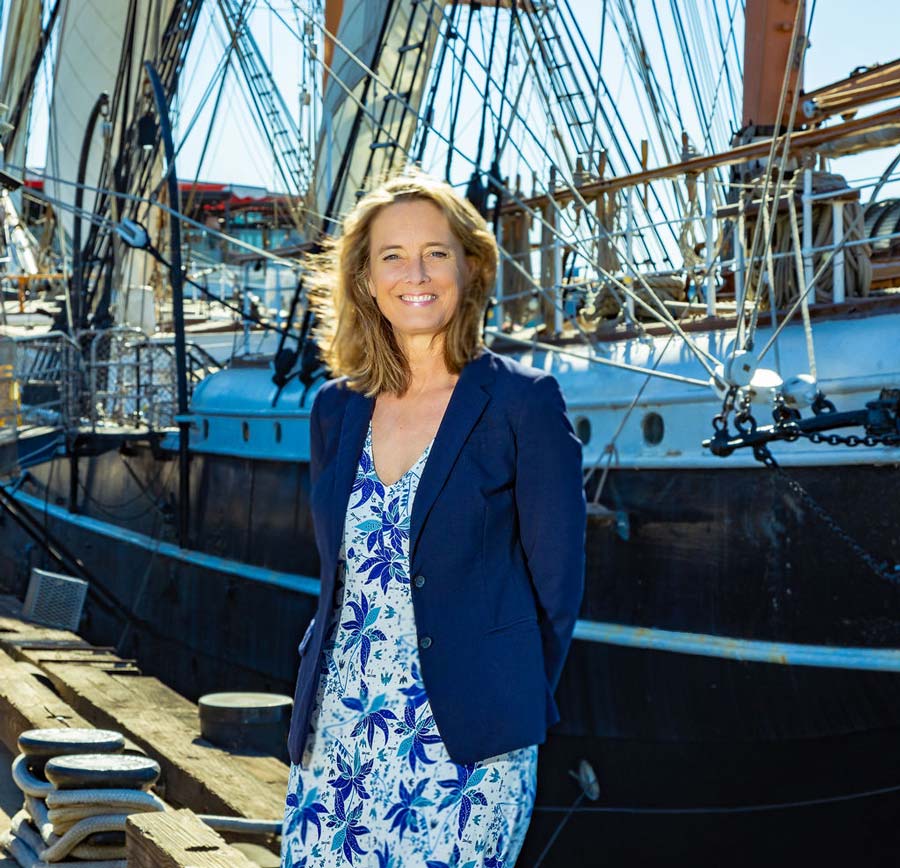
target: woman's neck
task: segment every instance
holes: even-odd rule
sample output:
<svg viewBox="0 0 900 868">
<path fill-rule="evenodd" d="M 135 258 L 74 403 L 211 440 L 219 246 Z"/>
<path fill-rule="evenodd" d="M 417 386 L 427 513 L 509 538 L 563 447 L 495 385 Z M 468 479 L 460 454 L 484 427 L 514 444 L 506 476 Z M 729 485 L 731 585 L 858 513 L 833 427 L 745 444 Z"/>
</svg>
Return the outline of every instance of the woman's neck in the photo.
<svg viewBox="0 0 900 868">
<path fill-rule="evenodd" d="M 436 389 L 452 387 L 458 378 L 457 374 L 449 373 L 445 362 L 442 341 L 426 335 L 415 335 L 400 343 L 410 369 L 411 376 L 406 395 L 413 395 Z"/>
</svg>

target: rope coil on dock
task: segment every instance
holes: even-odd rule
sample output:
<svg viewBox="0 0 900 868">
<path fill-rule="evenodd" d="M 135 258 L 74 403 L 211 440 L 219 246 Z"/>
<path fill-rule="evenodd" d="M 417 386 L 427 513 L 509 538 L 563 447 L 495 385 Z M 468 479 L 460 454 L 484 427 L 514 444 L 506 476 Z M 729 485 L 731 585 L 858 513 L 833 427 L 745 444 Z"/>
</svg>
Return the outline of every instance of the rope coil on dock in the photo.
<svg viewBox="0 0 900 868">
<path fill-rule="evenodd" d="M 30 730 L 19 737 L 19 746 L 23 751 L 12 763 L 12 777 L 24 796 L 23 808 L 13 817 L 10 832 L 0 839 L 0 850 L 4 850 L 24 868 L 50 868 L 67 865 L 82 868 L 127 868 L 124 834 L 127 816 L 135 813 L 167 810 L 166 803 L 145 789 L 158 779 L 160 768 L 152 759 L 118 752 L 124 748 L 124 738 L 118 733 L 84 730 Z M 100 735 L 113 737 L 95 753 L 72 753 L 80 749 L 98 750 L 96 742 Z M 78 741 L 78 734 L 84 735 L 84 745 Z M 42 768 L 48 780 L 39 777 Z M 54 744 L 54 733 L 60 740 Z"/>
</svg>

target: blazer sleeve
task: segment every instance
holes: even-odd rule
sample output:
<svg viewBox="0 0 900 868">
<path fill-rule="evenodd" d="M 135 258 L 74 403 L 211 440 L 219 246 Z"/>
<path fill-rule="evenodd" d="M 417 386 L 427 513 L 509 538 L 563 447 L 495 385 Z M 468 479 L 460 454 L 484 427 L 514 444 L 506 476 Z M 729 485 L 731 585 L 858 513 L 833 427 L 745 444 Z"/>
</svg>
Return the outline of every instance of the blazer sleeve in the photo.
<svg viewBox="0 0 900 868">
<path fill-rule="evenodd" d="M 585 562 L 586 508 L 582 471 L 582 446 L 567 417 L 565 403 L 558 383 L 552 376 L 546 375 L 535 380 L 525 389 L 516 429 L 517 456 L 515 493 L 521 540 L 537 598 L 547 680 L 551 689 L 555 691 L 566 657 L 583 595 Z"/>
</svg>

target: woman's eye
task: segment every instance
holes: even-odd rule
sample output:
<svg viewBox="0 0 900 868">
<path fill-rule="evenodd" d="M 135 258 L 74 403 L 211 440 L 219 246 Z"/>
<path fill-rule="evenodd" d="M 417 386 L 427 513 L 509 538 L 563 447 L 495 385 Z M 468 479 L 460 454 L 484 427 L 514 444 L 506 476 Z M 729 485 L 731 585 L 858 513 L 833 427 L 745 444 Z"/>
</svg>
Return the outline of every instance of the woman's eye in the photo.
<svg viewBox="0 0 900 868">
<path fill-rule="evenodd" d="M 399 254 L 394 253 L 390 253 L 383 256 L 382 261 L 393 261 L 399 259 Z"/>
<path fill-rule="evenodd" d="M 434 250 L 429 253 L 429 255 L 435 258 L 447 258 L 449 254 L 445 251 L 441 250 Z"/>
</svg>

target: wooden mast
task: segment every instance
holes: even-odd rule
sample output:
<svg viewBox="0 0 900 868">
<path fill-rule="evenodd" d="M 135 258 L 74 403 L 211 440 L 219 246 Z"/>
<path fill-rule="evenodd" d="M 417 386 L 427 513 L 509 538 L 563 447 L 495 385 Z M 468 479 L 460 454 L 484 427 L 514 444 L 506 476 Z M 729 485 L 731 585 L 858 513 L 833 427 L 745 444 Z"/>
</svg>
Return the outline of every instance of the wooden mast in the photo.
<svg viewBox="0 0 900 868">
<path fill-rule="evenodd" d="M 746 142 L 757 136 L 770 135 L 786 125 L 795 93 L 802 87 L 802 62 L 806 17 L 804 0 L 747 0 L 745 14 L 743 105 L 743 134 L 740 142 Z M 792 35 L 795 19 L 802 30 L 796 41 L 793 58 L 791 54 Z M 786 70 L 788 70 L 788 89 L 779 118 L 779 107 Z"/>
</svg>

